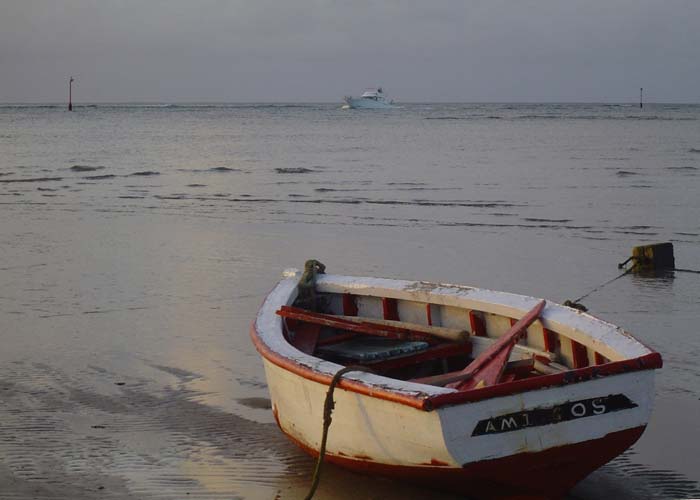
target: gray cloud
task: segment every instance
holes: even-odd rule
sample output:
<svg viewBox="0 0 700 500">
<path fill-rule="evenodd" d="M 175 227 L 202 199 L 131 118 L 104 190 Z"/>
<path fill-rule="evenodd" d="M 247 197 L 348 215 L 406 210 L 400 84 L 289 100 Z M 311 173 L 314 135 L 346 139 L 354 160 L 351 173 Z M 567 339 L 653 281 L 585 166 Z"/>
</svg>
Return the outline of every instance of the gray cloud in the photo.
<svg viewBox="0 0 700 500">
<path fill-rule="evenodd" d="M 410 101 L 633 101 L 643 85 L 650 100 L 683 102 L 700 100 L 700 63 L 697 56 L 700 45 L 700 1 L 609 0 L 437 1 L 391 0 L 376 1 L 280 0 L 4 0 L 0 8 L 0 102 L 64 101 L 68 75 L 76 75 L 76 98 L 83 101 L 333 101 L 371 85 L 384 85 L 396 99 Z"/>
</svg>

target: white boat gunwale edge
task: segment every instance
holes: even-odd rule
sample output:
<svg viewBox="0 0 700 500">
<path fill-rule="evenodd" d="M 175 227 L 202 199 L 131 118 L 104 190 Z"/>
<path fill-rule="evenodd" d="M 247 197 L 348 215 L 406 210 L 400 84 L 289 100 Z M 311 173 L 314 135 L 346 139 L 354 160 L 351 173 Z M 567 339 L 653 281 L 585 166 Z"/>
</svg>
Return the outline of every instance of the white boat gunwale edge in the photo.
<svg viewBox="0 0 700 500">
<path fill-rule="evenodd" d="M 566 331 L 565 335 L 576 340 L 590 339 L 597 344 L 610 346 L 621 359 L 582 368 L 573 368 L 565 372 L 541 376 L 468 391 L 463 391 L 399 380 L 380 375 L 356 372 L 347 374 L 338 386 L 342 389 L 396 402 L 427 411 L 445 405 L 464 403 L 573 383 L 634 371 L 661 368 L 662 362 L 660 354 L 640 342 L 623 329 L 585 313 L 548 301 L 540 319 L 544 326 Z M 540 300 L 534 297 L 465 286 L 390 279 L 321 274 L 317 276 L 316 286 L 319 293 L 344 293 L 391 298 L 474 309 L 519 319 Z M 291 305 L 296 297 L 299 271 L 289 270 L 284 272 L 284 277 L 266 298 L 251 328 L 251 337 L 258 351 L 268 361 L 308 379 L 328 385 L 334 374 L 344 366 L 299 351 L 286 341 L 282 334 L 282 318 L 275 313 L 282 305 Z"/>
</svg>

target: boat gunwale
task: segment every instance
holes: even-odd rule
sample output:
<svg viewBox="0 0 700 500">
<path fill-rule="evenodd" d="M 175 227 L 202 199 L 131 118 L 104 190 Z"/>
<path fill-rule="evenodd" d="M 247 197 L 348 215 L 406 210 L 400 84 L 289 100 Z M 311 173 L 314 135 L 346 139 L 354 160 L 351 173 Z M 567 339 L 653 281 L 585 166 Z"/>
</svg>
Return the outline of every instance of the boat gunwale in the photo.
<svg viewBox="0 0 700 500">
<path fill-rule="evenodd" d="M 489 387 L 440 394 L 415 396 L 401 393 L 392 389 L 346 378 L 341 380 L 337 387 L 360 394 L 406 405 L 425 411 L 431 411 L 442 406 L 476 402 L 493 398 L 525 393 L 531 391 L 569 385 L 607 376 L 645 370 L 662 368 L 662 359 L 657 351 L 636 358 L 571 370 L 564 372 L 504 383 Z M 261 340 L 254 323 L 251 327 L 251 337 L 259 353 L 268 361 L 294 374 L 324 385 L 330 385 L 333 377 L 309 367 L 274 351 Z"/>
<path fill-rule="evenodd" d="M 470 403 L 493 398 L 525 393 L 531 391 L 564 386 L 608 376 L 637 371 L 662 368 L 662 356 L 616 326 L 622 334 L 645 348 L 648 352 L 639 356 L 592 366 L 568 370 L 564 372 L 509 382 L 487 387 L 462 391 L 436 392 L 437 387 L 425 386 L 431 393 L 412 390 L 407 388 L 402 390 L 366 380 L 366 376 L 359 375 L 357 379 L 343 378 L 337 387 L 353 392 L 409 406 L 428 412 L 442 406 Z M 256 319 L 251 326 L 250 334 L 257 351 L 268 361 L 298 376 L 329 386 L 334 374 L 325 373 L 277 351 L 263 339 L 258 329 L 258 323 L 265 311 L 268 301 L 284 282 L 292 278 L 287 274 L 287 279 L 280 282 L 266 298 Z M 367 280 L 405 284 L 433 285 L 424 283 L 372 278 L 364 278 Z M 300 357 L 306 357 L 326 363 L 335 364 L 314 356 L 305 355 L 299 351 Z M 463 290 L 484 290 L 464 286 L 458 287 L 454 287 Z M 531 297 L 509 294 L 518 298 L 531 299 Z M 357 280 L 360 284 L 363 278 L 340 277 Z M 591 319 L 607 324 L 597 318 L 587 315 Z M 434 285 L 435 287 L 453 287 L 450 285 Z M 375 377 L 393 380 L 376 374 Z M 548 301 L 548 306 L 554 304 Z"/>
</svg>

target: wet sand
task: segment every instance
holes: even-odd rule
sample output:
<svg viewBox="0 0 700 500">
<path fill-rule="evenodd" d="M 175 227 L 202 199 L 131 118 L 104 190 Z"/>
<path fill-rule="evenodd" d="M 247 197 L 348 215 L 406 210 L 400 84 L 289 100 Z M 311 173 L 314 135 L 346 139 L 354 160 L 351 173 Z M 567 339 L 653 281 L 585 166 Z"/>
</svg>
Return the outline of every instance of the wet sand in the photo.
<svg viewBox="0 0 700 500">
<path fill-rule="evenodd" d="M 8 279 L 15 275 L 21 282 L 23 314 L 5 313 L 2 352 L 0 352 L 0 499 L 27 500 L 31 498 L 62 499 L 120 498 L 303 499 L 311 479 L 313 461 L 288 442 L 273 422 L 260 361 L 248 338 L 248 325 L 268 289 L 279 275 L 270 263 L 282 260 L 280 253 L 292 249 L 292 261 L 301 262 L 307 251 L 302 244 L 313 236 L 318 246 L 316 255 L 335 255 L 335 249 L 351 242 L 342 233 L 317 234 L 313 228 L 297 227 L 286 235 L 288 249 L 260 242 L 274 242 L 283 226 L 250 228 L 247 240 L 258 242 L 256 256 L 232 258 L 244 260 L 245 266 L 219 265 L 216 256 L 222 247 L 235 255 L 238 231 L 220 233 L 218 223 L 188 226 L 188 237 L 173 244 L 177 226 L 167 226 L 138 244 L 146 267 L 166 266 L 155 275 L 121 268 L 118 264 L 123 255 L 133 259 L 133 248 L 130 245 L 108 259 L 95 258 L 94 248 L 87 244 L 79 254 L 64 253 L 50 265 L 25 257 L 25 265 L 3 270 Z M 698 400 L 670 387 L 662 378 L 651 426 L 634 449 L 589 477 L 571 492 L 569 499 L 686 499 L 700 496 L 693 462 L 694 440 L 687 438 L 700 435 L 697 419 Z M 378 478 L 367 478 L 329 466 L 325 469 L 317 498 L 350 500 L 356 498 L 419 499 L 419 498 L 451 499 L 455 496 Z M 120 216 L 102 228 L 99 221 L 91 223 L 89 233 L 101 242 L 98 257 L 121 242 L 126 233 L 139 226 L 133 218 Z M 419 260 L 427 247 L 429 252 L 443 244 L 427 234 L 421 245 L 404 245 L 393 265 L 387 258 L 388 275 L 400 275 L 397 267 Z M 327 260 L 331 269 L 348 272 L 366 265 L 362 252 L 347 262 Z M 381 248 L 400 234 L 364 233 L 363 240 Z M 447 282 L 449 271 L 436 261 L 426 267 L 425 274 Z M 61 231 L 48 255 L 55 260 L 60 248 L 73 249 L 61 243 L 74 236 Z M 100 296 L 100 291 L 122 281 L 117 289 L 131 290 L 122 297 L 109 290 L 108 299 Z M 52 235 L 51 224 L 33 219 L 33 229 Z M 200 243 L 225 239 L 205 250 Z M 213 260 L 219 272 L 213 280 L 210 265 Z M 624 290 L 634 290 L 634 283 L 621 284 Z M 22 223 L 13 228 L 19 234 L 25 230 Z M 245 282 L 244 290 L 231 285 Z M 60 292 L 54 286 L 60 276 Z"/>
<path fill-rule="evenodd" d="M 279 276 L 273 263 L 283 260 L 282 252 L 292 251 L 291 261 L 301 262 L 308 253 L 303 243 L 314 236 L 317 255 L 333 255 L 354 236 L 340 233 L 322 234 L 309 227 L 250 227 L 246 240 L 257 242 L 257 252 L 236 252 L 239 231 L 221 232 L 218 224 L 150 226 L 157 229 L 138 245 L 140 256 L 147 263 L 135 270 L 118 266 L 121 257 L 133 262 L 134 248 L 129 244 L 105 261 L 102 257 L 138 225 L 132 217 L 119 216 L 105 227 L 96 219 L 85 234 L 97 236 L 99 251 L 86 244 L 77 256 L 59 249 L 75 249 L 62 243 L 71 233 L 52 233 L 52 223 L 68 214 L 42 223 L 33 217 L 33 230 L 55 236 L 48 259 L 25 257 L 24 265 L 2 271 L 9 282 L 16 276 L 23 314 L 6 312 L 0 361 L 0 489 L 3 500 L 108 498 L 297 499 L 305 496 L 314 464 L 279 432 L 271 415 L 261 363 L 248 338 L 248 326 L 266 292 Z M 592 475 L 571 492 L 569 498 L 595 500 L 614 497 L 622 499 L 676 499 L 700 497 L 694 461 L 694 436 L 700 435 L 697 419 L 698 400 L 663 381 L 651 424 L 639 443 L 629 452 Z M 376 478 L 367 478 L 329 466 L 322 477 L 318 498 L 452 499 L 451 495 Z M 400 276 L 400 266 L 419 261 L 426 250 L 439 252 L 442 242 L 425 234 L 421 244 L 400 245 L 396 261 L 384 260 L 388 275 Z M 355 267 L 371 273 L 361 252 L 348 261 L 326 260 L 330 268 L 348 273 Z M 399 233 L 366 232 L 362 239 L 379 248 L 400 237 Z M 446 282 L 451 271 L 435 260 L 424 269 L 429 278 Z M 217 254 L 224 247 L 231 256 L 224 260 L 241 259 L 246 265 L 219 265 Z M 273 243 L 284 230 L 289 247 L 281 248 Z M 619 284 L 627 292 L 634 291 L 634 282 Z M 203 249 L 201 244 L 218 238 L 220 243 Z M 26 231 L 19 215 L 16 234 Z M 186 226 L 187 238 L 173 240 Z M 677 291 L 683 287 L 681 277 L 675 284 Z M 588 301 L 600 310 L 605 304 Z M 219 272 L 212 275 L 211 262 Z"/>
<path fill-rule="evenodd" d="M 273 423 L 255 422 L 256 411 L 269 411 L 269 400 L 263 397 L 241 399 L 237 401 L 253 412 L 246 418 L 215 408 L 205 402 L 206 394 L 188 387 L 198 376 L 176 367 L 151 366 L 157 372 L 170 375 L 176 379 L 154 390 L 153 381 L 130 375 L 119 375 L 93 366 L 82 372 L 79 380 L 66 377 L 47 364 L 14 363 L 10 373 L 4 368 L 0 391 L 2 424 L 0 438 L 6 465 L 0 466 L 0 499 L 95 499 L 208 498 L 301 499 L 308 493 L 314 462 L 286 440 Z M 606 498 L 632 499 L 653 498 L 690 498 L 700 493 L 696 483 L 673 471 L 655 469 L 637 464 L 633 450 L 594 473 L 576 487 L 566 498 L 572 500 Z M 328 465 L 324 469 L 316 498 L 339 500 L 364 499 L 455 499 L 461 497 L 382 478 L 368 478 Z"/>
<path fill-rule="evenodd" d="M 83 374 L 83 381 L 68 380 L 47 365 L 16 363 L 14 373 L 16 382 L 1 383 L 3 425 L 0 436 L 8 466 L 0 468 L 0 498 L 24 499 L 161 498 L 303 498 L 308 490 L 314 462 L 289 443 L 272 423 L 260 423 L 219 410 L 197 400 L 203 394 L 185 387 L 196 375 L 177 368 L 160 366 L 155 369 L 178 377 L 175 386 L 161 387 L 157 394 L 147 389 L 151 382 L 131 376 L 120 376 L 94 367 Z M 324 472 L 317 498 L 426 498 L 435 492 L 381 479 L 369 479 L 329 466 Z M 254 410 L 269 410 L 269 400 L 262 398 L 245 398 L 240 402 Z M 102 391 L 91 390 L 93 384 L 101 386 Z M 435 498 L 453 498 L 444 494 Z"/>
</svg>

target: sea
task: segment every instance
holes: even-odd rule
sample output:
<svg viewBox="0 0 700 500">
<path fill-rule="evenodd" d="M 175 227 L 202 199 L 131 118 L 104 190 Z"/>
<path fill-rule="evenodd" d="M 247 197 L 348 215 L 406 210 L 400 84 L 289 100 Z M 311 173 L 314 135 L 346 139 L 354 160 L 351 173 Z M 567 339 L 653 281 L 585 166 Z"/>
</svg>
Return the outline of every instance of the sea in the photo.
<svg viewBox="0 0 700 500">
<path fill-rule="evenodd" d="M 303 266 L 306 259 L 320 259 L 330 273 L 458 283 L 563 301 L 578 299 L 596 316 L 620 326 L 662 354 L 665 366 L 657 372 L 654 412 L 645 434 L 631 449 L 581 482 L 570 494 L 569 499 L 700 499 L 700 273 L 700 105 L 656 104 L 406 104 L 389 110 L 346 110 L 338 104 L 77 104 L 70 113 L 64 105 L 0 105 L 0 498 L 5 499 L 295 499 L 306 495 L 314 462 L 285 439 L 273 420 L 262 363 L 249 338 L 249 328 L 261 303 L 286 268 Z M 330 466 L 324 469 L 317 498 L 447 499 L 455 496 L 384 479 L 364 477 Z M 618 264 L 628 259 L 635 245 L 672 242 L 678 269 L 622 276 Z"/>
</svg>

